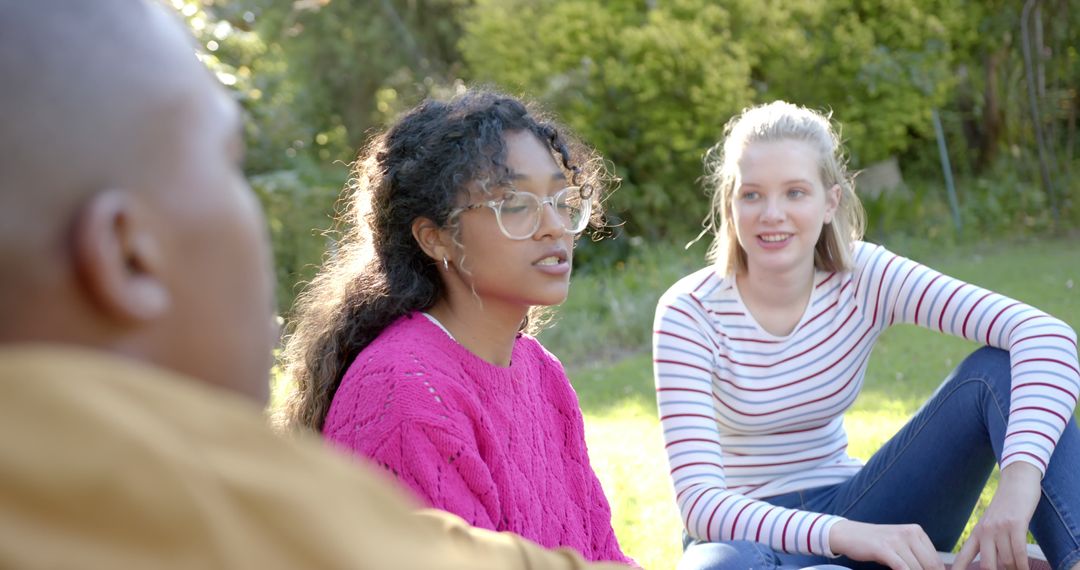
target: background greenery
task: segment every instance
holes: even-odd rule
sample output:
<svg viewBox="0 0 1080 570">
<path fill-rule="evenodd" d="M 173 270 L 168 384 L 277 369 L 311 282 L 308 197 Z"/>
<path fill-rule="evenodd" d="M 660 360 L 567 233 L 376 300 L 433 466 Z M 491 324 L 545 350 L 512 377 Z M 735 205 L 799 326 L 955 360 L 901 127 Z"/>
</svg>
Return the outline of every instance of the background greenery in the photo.
<svg viewBox="0 0 1080 570">
<path fill-rule="evenodd" d="M 1031 17 L 1032 71 L 1024 67 L 1020 2 L 1009 0 L 366 0 L 170 0 L 187 20 L 205 50 L 204 59 L 248 110 L 248 172 L 269 210 L 278 259 L 281 312 L 287 313 L 299 284 L 309 279 L 327 247 L 326 229 L 336 193 L 348 175 L 347 166 L 372 132 L 426 96 L 446 96 L 471 84 L 487 84 L 540 101 L 606 157 L 623 184 L 610 205 L 615 219 L 623 222 L 617 239 L 580 255 L 582 262 L 608 265 L 629 255 L 631 238 L 677 242 L 696 233 L 708 205 L 699 182 L 702 152 L 720 138 L 725 121 L 747 105 L 779 98 L 830 111 L 841 124 L 854 169 L 896 156 L 907 184 L 902 190 L 867 199 L 872 236 L 928 236 L 956 243 L 989 234 L 1042 234 L 1068 228 L 1080 220 L 1077 127 L 1080 104 L 1080 10 L 1070 10 L 1070 0 L 1041 0 Z M 931 116 L 939 111 L 957 183 L 963 231 L 952 228 Z M 1041 182 L 1028 76 L 1046 140 L 1049 188 Z"/>
<path fill-rule="evenodd" d="M 704 243 L 682 248 L 698 231 L 708 203 L 699 182 L 702 153 L 720 138 L 727 119 L 747 105 L 782 98 L 831 112 L 841 124 L 854 169 L 895 157 L 906 184 L 895 191 L 862 196 L 870 217 L 869 238 L 952 274 L 1034 303 L 1079 326 L 1076 224 L 1080 219 L 1080 191 L 1077 116 L 1080 111 L 1080 12 L 1067 0 L 1040 0 L 1030 19 L 1031 64 L 1025 65 L 1019 0 L 168 0 L 183 15 L 203 48 L 202 58 L 247 110 L 248 174 L 267 211 L 277 259 L 279 307 L 286 320 L 294 297 L 333 245 L 332 216 L 351 161 L 370 135 L 425 97 L 450 95 L 467 85 L 488 84 L 540 102 L 604 155 L 623 183 L 608 204 L 613 220 L 620 222 L 611 239 L 579 244 L 571 297 L 541 339 L 566 362 L 585 409 L 592 456 L 615 509 L 617 533 L 629 552 L 650 568 L 671 568 L 677 557 L 678 527 L 655 413 L 648 345 L 655 300 L 671 283 L 703 263 Z M 910 329 L 888 332 L 875 350 L 865 391 L 848 417 L 853 453 L 866 457 L 911 413 L 972 346 Z M 962 229 L 953 227 L 932 121 L 935 112 L 940 116 L 956 182 Z M 1044 134 L 1041 156 L 1035 126 Z"/>
</svg>

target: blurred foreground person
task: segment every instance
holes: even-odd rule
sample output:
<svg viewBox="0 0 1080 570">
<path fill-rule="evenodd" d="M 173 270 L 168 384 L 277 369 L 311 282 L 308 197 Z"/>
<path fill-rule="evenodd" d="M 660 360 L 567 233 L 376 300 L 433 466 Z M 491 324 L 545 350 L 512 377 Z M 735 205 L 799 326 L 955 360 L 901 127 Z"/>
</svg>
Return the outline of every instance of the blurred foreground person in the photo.
<svg viewBox="0 0 1080 570">
<path fill-rule="evenodd" d="M 0 568 L 103 568 L 583 568 L 586 564 L 570 550 L 546 551 L 518 537 L 473 529 L 451 515 L 432 512 L 412 513 L 413 505 L 379 476 L 323 448 L 315 439 L 280 440 L 266 425 L 259 405 L 265 400 L 271 354 L 277 333 L 272 317 L 273 281 L 264 217 L 241 172 L 243 145 L 239 109 L 196 59 L 190 38 L 174 17 L 156 3 L 137 0 L 42 0 L 34 2 L 0 0 L 0 264 L 0 381 L 5 392 L 0 407 Z"/>
</svg>

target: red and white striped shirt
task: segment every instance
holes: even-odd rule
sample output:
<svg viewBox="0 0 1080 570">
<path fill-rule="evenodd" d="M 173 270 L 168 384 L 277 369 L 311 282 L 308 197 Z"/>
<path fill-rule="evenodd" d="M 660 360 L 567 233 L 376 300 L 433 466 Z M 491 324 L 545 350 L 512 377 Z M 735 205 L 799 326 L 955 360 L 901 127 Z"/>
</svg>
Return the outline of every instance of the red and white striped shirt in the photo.
<svg viewBox="0 0 1080 570">
<path fill-rule="evenodd" d="M 785 552 L 833 556 L 828 546 L 829 530 L 841 517 L 776 507 L 755 499 L 842 482 L 860 470 L 862 463 L 846 454 L 847 439 L 842 416 L 860 391 L 873 344 L 884 329 L 897 322 L 914 324 L 1010 351 L 1013 380 L 1011 406 L 1001 468 L 1017 461 L 1029 462 L 1044 472 L 1057 441 L 1076 407 L 1080 384 L 1075 332 L 1068 325 L 1028 305 L 949 277 L 873 244 L 856 242 L 853 271 L 841 273 L 816 272 L 813 291 L 804 315 L 791 334 L 779 338 L 761 329 L 742 302 L 734 280 L 709 267 L 685 277 L 668 290 L 658 303 L 653 336 L 654 369 L 659 410 L 676 496 L 686 531 L 695 538 L 712 541 L 753 540 Z"/>
</svg>

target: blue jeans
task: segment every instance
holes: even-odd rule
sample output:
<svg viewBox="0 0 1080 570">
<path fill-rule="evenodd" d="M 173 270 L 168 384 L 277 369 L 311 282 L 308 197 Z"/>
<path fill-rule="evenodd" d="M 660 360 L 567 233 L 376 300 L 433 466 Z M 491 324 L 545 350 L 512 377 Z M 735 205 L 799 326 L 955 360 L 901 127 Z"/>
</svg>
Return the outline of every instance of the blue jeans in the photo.
<svg viewBox="0 0 1080 570">
<path fill-rule="evenodd" d="M 764 499 L 773 505 L 838 515 L 852 520 L 881 524 L 919 523 L 939 551 L 952 551 L 1001 453 L 1010 402 L 1011 376 L 1008 352 L 984 346 L 967 357 L 920 410 L 869 461 L 854 477 L 840 484 L 794 492 Z M 1080 483 L 1075 481 L 1080 469 L 1080 431 L 1072 418 L 1056 447 L 1041 485 L 1042 495 L 1029 527 L 1053 569 L 1068 570 L 1080 560 Z M 686 539 L 679 570 L 768 569 L 834 564 L 855 568 L 882 568 L 873 563 L 775 552 L 767 546 L 745 541 L 710 543 Z"/>
</svg>

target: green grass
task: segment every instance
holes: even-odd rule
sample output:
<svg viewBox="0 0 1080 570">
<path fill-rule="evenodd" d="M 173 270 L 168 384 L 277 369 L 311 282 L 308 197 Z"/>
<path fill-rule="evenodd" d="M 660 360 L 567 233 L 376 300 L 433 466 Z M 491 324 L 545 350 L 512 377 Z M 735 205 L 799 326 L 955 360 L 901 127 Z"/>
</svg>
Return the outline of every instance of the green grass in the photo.
<svg viewBox="0 0 1080 570">
<path fill-rule="evenodd" d="M 674 247 L 641 246 L 630 260 L 607 271 L 576 276 L 568 299 L 553 326 L 541 335 L 542 342 L 566 363 L 585 414 L 587 436 L 592 461 L 612 505 L 615 529 L 625 551 L 648 569 L 673 568 L 679 556 L 680 525 L 672 493 L 655 404 L 649 348 L 652 317 L 658 296 L 679 277 L 701 266 L 702 246 L 687 251 Z M 881 338 L 872 354 L 864 390 L 845 418 L 850 438 L 850 453 L 865 460 L 896 431 L 956 364 L 977 345 L 912 326 L 890 328 Z M 923 241 L 892 244 L 893 249 L 958 278 L 1028 302 L 1080 328 L 1080 240 L 1059 238 L 1052 240 L 958 246 L 939 252 Z M 996 487 L 996 474 L 981 498 L 976 514 L 984 509 Z"/>
</svg>

